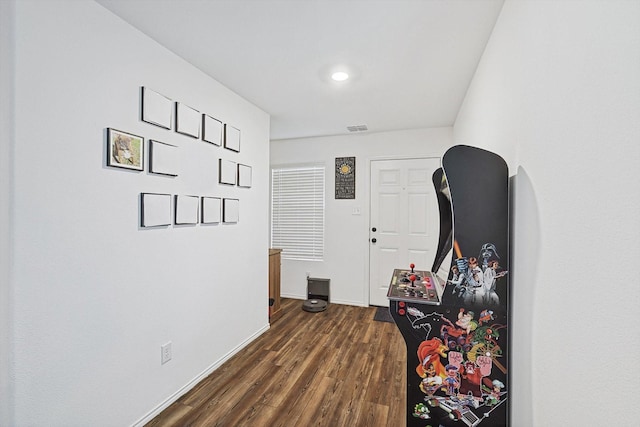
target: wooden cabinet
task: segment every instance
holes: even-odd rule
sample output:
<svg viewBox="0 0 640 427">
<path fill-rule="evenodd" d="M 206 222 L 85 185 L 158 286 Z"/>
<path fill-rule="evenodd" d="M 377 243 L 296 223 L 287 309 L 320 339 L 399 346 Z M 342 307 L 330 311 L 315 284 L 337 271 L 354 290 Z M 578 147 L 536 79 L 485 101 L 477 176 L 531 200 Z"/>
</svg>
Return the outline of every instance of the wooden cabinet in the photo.
<svg viewBox="0 0 640 427">
<path fill-rule="evenodd" d="M 270 302 L 269 317 L 271 324 L 282 314 L 280 300 L 280 280 L 281 258 L 282 249 L 269 249 L 269 296 Z"/>
</svg>

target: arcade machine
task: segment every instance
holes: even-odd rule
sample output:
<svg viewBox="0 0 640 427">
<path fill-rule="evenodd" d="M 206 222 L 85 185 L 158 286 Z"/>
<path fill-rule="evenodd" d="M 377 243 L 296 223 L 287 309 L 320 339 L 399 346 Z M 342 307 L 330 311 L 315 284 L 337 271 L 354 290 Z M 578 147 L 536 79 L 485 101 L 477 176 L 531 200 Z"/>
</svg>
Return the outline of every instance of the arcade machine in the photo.
<svg viewBox="0 0 640 427">
<path fill-rule="evenodd" d="M 461 145 L 452 147 L 443 156 L 442 167 L 434 173 L 433 179 L 438 199 L 441 219 L 438 251 L 431 270 L 416 269 L 414 265 L 394 270 L 388 292 L 391 314 L 406 343 L 407 353 L 407 426 L 425 427 L 430 426 L 509 426 L 509 344 L 508 207 L 508 169 L 503 159 L 496 154 L 477 148 Z M 448 276 L 437 274 L 444 261 L 451 258 Z"/>
</svg>

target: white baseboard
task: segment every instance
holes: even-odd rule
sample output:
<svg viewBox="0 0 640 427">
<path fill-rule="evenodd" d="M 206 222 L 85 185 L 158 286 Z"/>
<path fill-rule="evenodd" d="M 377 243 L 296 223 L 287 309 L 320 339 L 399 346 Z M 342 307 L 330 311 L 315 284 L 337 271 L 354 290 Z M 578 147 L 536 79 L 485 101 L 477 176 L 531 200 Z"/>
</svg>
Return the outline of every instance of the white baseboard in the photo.
<svg viewBox="0 0 640 427">
<path fill-rule="evenodd" d="M 356 301 L 336 300 L 331 300 L 330 303 L 333 303 L 342 305 L 346 305 L 362 307 L 368 307 L 369 305 L 364 303 L 361 301 Z"/>
<path fill-rule="evenodd" d="M 356 301 L 336 300 L 330 299 L 330 303 L 335 304 L 355 306 L 364 307 L 368 307 L 369 305 L 364 303 L 361 301 Z M 307 299 L 307 295 L 287 294 L 281 294 L 282 299 L 283 298 L 287 298 L 294 299 L 305 300 Z"/>
<path fill-rule="evenodd" d="M 294 299 L 305 300 L 307 299 L 307 295 L 305 294 L 292 294 L 282 293 L 281 296 L 281 298 L 287 298 Z"/>
<path fill-rule="evenodd" d="M 221 358 L 215 362 L 177 391 L 155 408 L 132 425 L 134 427 L 141 427 L 145 425 L 194 387 L 228 360 L 264 333 L 271 327 L 267 324 Z"/>
</svg>

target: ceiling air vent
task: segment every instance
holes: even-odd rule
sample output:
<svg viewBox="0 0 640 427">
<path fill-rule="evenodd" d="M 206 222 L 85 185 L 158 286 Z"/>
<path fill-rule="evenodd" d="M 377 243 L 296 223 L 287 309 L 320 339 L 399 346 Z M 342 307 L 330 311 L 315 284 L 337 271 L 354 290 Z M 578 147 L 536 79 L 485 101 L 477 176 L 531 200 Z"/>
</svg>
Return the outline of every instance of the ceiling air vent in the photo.
<svg viewBox="0 0 640 427">
<path fill-rule="evenodd" d="M 363 132 L 368 130 L 368 129 L 367 125 L 363 124 L 361 125 L 359 125 L 347 126 L 347 130 L 350 132 Z"/>
</svg>

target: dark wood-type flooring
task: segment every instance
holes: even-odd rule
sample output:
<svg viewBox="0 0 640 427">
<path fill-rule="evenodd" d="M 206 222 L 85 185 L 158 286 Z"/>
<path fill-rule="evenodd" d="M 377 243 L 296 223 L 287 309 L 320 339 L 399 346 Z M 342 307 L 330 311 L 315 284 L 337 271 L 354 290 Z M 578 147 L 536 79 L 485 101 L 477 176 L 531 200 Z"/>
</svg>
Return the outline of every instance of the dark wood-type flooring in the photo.
<svg viewBox="0 0 640 427">
<path fill-rule="evenodd" d="M 401 335 L 393 323 L 372 321 L 376 309 L 333 304 L 324 312 L 314 314 L 301 310 L 302 300 L 282 299 L 283 315 L 261 336 L 241 351 L 147 424 L 148 427 L 167 426 L 243 426 L 262 427 L 323 426 L 338 427 L 343 426 L 392 427 L 405 425 L 406 361 L 406 348 Z"/>
</svg>

